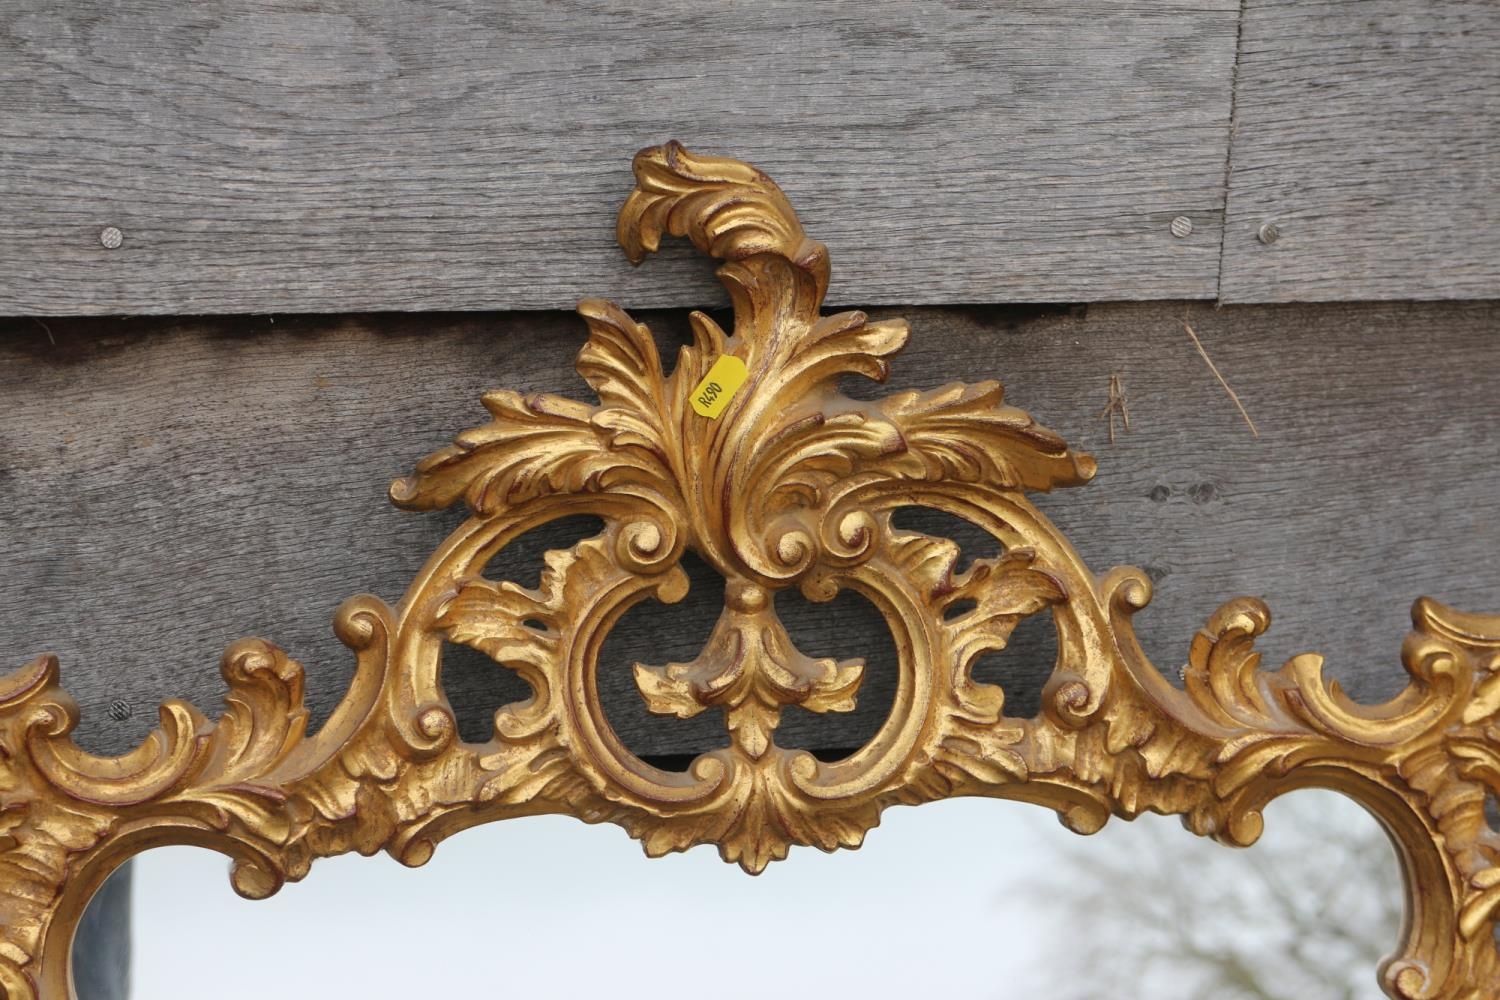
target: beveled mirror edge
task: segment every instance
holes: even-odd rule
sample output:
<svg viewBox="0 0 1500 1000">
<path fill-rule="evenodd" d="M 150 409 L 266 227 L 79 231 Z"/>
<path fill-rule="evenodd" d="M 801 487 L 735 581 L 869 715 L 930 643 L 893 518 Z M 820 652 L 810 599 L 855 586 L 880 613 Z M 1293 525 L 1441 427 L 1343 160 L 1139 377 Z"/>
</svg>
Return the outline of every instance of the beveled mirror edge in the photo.
<svg viewBox="0 0 1500 1000">
<path fill-rule="evenodd" d="M 301 667 L 265 641 L 244 639 L 225 652 L 226 712 L 215 722 L 181 701 L 162 705 L 160 727 L 133 753 L 94 758 L 70 741 L 78 710 L 59 683 L 56 658 L 44 657 L 0 681 L 0 984 L 9 998 L 68 998 L 72 934 L 94 889 L 127 857 L 164 843 L 208 846 L 234 857 L 233 885 L 243 896 L 265 897 L 327 855 L 384 850 L 411 866 L 423 863 L 445 836 L 472 825 L 527 814 L 559 813 L 622 825 L 654 855 L 707 843 L 754 873 L 795 846 L 857 847 L 885 807 L 970 794 L 1046 804 L 1079 833 L 1149 810 L 1182 816 L 1189 830 L 1240 846 L 1258 837 L 1264 804 L 1297 787 L 1330 787 L 1364 804 L 1391 834 L 1406 874 L 1407 918 L 1401 949 L 1379 972 L 1392 997 L 1484 997 L 1500 991 L 1494 924 L 1500 896 L 1500 838 L 1485 820 L 1485 801 L 1500 790 L 1500 616 L 1468 615 L 1419 599 L 1402 657 L 1411 683 L 1386 705 L 1359 706 L 1322 680 L 1315 653 L 1263 672 L 1253 643 L 1270 622 L 1260 601 L 1231 600 L 1193 640 L 1182 690 L 1167 682 L 1137 647 L 1130 619 L 1150 598 L 1149 580 L 1133 568 L 1095 576 L 1024 493 L 1086 482 L 1094 462 L 1005 402 L 994 381 L 854 402 L 837 391 L 844 374 L 883 380 L 908 335 L 904 322 L 819 314 L 830 271 L 826 248 L 807 237 L 780 188 L 753 167 L 664 144 L 635 157 L 636 186 L 619 215 L 619 242 L 637 262 L 666 235 L 685 236 L 718 260 L 736 312 L 731 334 L 695 313 L 694 340 L 667 375 L 649 331 L 606 301 L 580 303 L 590 334 L 577 366 L 599 397 L 597 407 L 546 394 L 487 393 L 490 422 L 464 433 L 391 488 L 398 505 L 431 509 L 465 501 L 472 516 L 435 551 L 397 609 L 360 596 L 341 607 L 335 628 L 358 657 L 352 688 L 325 727 L 307 736 Z M 689 546 L 726 578 L 725 611 L 703 654 L 690 663 L 635 666 L 636 681 L 651 711 L 686 717 L 714 707 L 725 712 L 729 747 L 701 755 L 686 774 L 658 771 L 621 746 L 596 702 L 593 654 L 615 620 L 638 600 L 680 600 L 687 583 L 676 563 Z M 856 697 L 864 664 L 801 655 L 777 620 L 771 595 L 793 586 L 815 601 L 852 587 L 882 610 L 899 648 L 899 684 L 891 717 L 863 750 L 832 764 L 774 742 L 782 707 L 845 711 Z M 439 679 L 444 640 L 475 646 L 531 684 L 532 699 L 500 709 L 487 744 L 461 743 Z M 1059 659 L 1035 719 L 1006 717 L 1003 691 L 968 676 L 975 658 L 1002 647 L 1019 620 L 1049 608 L 1057 626 Z M 548 558 L 538 590 L 485 580 L 482 567 L 513 538 L 540 523 L 579 512 L 603 517 L 604 531 Z M 1002 554 L 959 571 L 952 542 L 892 526 L 893 510 L 929 505 L 973 522 L 1002 542 Z M 724 357 L 743 362 L 744 385 L 710 387 Z"/>
</svg>

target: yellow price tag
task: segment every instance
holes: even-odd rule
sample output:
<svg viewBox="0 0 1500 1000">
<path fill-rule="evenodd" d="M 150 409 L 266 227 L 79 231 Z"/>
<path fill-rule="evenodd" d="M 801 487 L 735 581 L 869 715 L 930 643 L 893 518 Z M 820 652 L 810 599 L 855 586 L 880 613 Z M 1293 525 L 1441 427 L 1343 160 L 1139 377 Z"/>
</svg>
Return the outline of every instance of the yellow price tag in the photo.
<svg viewBox="0 0 1500 1000">
<path fill-rule="evenodd" d="M 744 361 L 732 355 L 723 355 L 716 361 L 707 374 L 694 390 L 690 400 L 693 410 L 701 416 L 715 420 L 747 379 L 748 374 Z"/>
</svg>

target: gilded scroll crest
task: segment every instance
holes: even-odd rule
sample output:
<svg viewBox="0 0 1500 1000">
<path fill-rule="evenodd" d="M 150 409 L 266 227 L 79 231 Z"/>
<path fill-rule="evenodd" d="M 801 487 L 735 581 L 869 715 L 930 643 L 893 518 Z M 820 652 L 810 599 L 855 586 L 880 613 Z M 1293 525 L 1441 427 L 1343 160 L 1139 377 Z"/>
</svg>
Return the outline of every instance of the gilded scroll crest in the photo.
<svg viewBox="0 0 1500 1000">
<path fill-rule="evenodd" d="M 820 312 L 829 277 L 827 249 L 806 236 L 782 191 L 755 168 L 666 146 L 642 151 L 619 223 L 620 244 L 638 262 L 666 236 L 685 236 L 717 260 L 735 310 L 731 331 L 695 312 L 692 343 L 667 367 L 649 330 L 607 301 L 580 304 L 589 335 L 577 365 L 599 403 L 496 390 L 483 398 L 491 420 L 460 435 L 391 488 L 395 503 L 423 510 L 464 502 L 471 516 L 434 553 L 396 610 L 368 597 L 347 602 L 335 625 L 359 658 L 352 690 L 325 728 L 307 737 L 299 666 L 269 644 L 248 639 L 226 653 L 227 711 L 215 724 L 186 704 L 164 704 L 159 731 L 122 759 L 91 758 L 67 738 L 77 715 L 48 657 L 0 684 L 0 945 L 0 983 L 9 997 L 67 997 L 67 948 L 89 894 L 123 858 L 160 843 L 201 843 L 235 857 L 235 889 L 256 898 L 306 874 L 315 857 L 383 850 L 420 865 L 445 836 L 471 825 L 525 814 L 560 813 L 622 825 L 654 855 L 708 843 L 753 873 L 796 846 L 857 847 L 887 806 L 969 794 L 1046 804 L 1080 833 L 1147 810 L 1180 814 L 1191 830 L 1239 845 L 1256 839 L 1265 802 L 1298 786 L 1331 786 L 1363 802 L 1388 828 L 1405 862 L 1410 916 L 1403 949 L 1380 973 L 1393 997 L 1482 997 L 1500 990 L 1494 927 L 1500 900 L 1500 839 L 1484 820 L 1485 797 L 1500 792 L 1500 618 L 1465 615 L 1422 600 L 1403 656 L 1412 684 L 1388 705 L 1361 707 L 1322 680 L 1316 655 L 1297 656 L 1276 672 L 1262 670 L 1253 643 L 1270 622 L 1264 605 L 1243 598 L 1223 606 L 1193 641 L 1182 688 L 1167 682 L 1135 645 L 1129 617 L 1148 602 L 1149 581 L 1128 568 L 1096 578 L 1025 494 L 1086 482 L 1095 465 L 1005 400 L 995 381 L 854 401 L 838 388 L 848 376 L 884 381 L 909 332 L 903 322 Z M 686 773 L 663 772 L 632 754 L 615 735 L 596 698 L 597 652 L 606 633 L 638 601 L 681 601 L 689 585 L 679 561 L 691 549 L 724 578 L 723 612 L 705 648 L 690 662 L 634 665 L 634 678 L 650 710 L 666 715 L 722 714 L 725 744 L 698 757 Z M 850 710 L 866 670 L 860 660 L 807 657 L 776 618 L 776 596 L 793 588 L 817 602 L 854 589 L 887 619 L 899 654 L 895 706 L 875 737 L 848 758 L 828 763 L 775 743 L 782 709 Z M 440 683 L 444 642 L 471 645 L 528 682 L 531 698 L 499 709 L 487 743 L 462 743 Z M 1036 718 L 1008 716 L 1002 688 L 975 682 L 970 669 L 983 653 L 1003 649 L 1019 621 L 1047 609 L 1057 626 L 1059 656 Z M 482 570 L 509 542 L 542 523 L 577 512 L 600 516 L 603 531 L 547 558 L 537 589 L 487 579 Z M 893 513 L 916 505 L 968 519 L 997 539 L 1001 554 L 960 567 L 954 542 L 896 526 Z M 732 355 L 748 375 L 714 418 L 696 413 L 690 400 L 716 361 Z"/>
<path fill-rule="evenodd" d="M 473 645 L 533 683 L 534 700 L 497 718 L 496 749 L 486 766 L 505 774 L 512 756 L 537 754 L 540 740 L 595 765 L 578 768 L 568 808 L 601 813 L 627 827 L 654 854 L 708 841 L 753 872 L 797 845 L 857 846 L 884 803 L 948 795 L 952 783 L 934 775 L 913 789 L 914 762 L 951 757 L 962 767 L 1024 767 L 1008 749 L 981 763 L 943 748 L 955 738 L 947 719 L 966 719 L 992 742 L 1000 716 L 1002 692 L 970 683 L 967 668 L 981 652 L 1002 646 L 1019 617 L 1062 600 L 1068 567 L 1049 573 L 1035 550 L 1017 546 L 954 577 L 957 549 L 949 541 L 894 529 L 891 512 L 909 503 L 999 505 L 1023 491 L 1084 482 L 1094 467 L 1021 410 L 1004 405 L 997 382 L 894 394 L 872 404 L 848 399 L 837 386 L 845 375 L 884 381 L 909 332 L 901 321 L 872 322 L 861 312 L 819 315 L 829 271 L 826 249 L 805 236 L 785 197 L 765 175 L 734 161 L 698 158 L 671 144 L 636 158 L 638 185 L 621 214 L 620 241 L 636 259 L 655 248 L 663 234 L 684 235 L 726 263 L 719 270 L 736 307 L 732 334 L 701 312 L 691 315 L 693 339 L 666 374 L 650 331 L 613 304 L 590 300 L 579 306 L 591 332 L 577 368 L 600 398 L 596 407 L 549 395 L 489 394 L 490 423 L 467 432 L 392 489 L 403 506 L 433 507 L 465 499 L 482 534 L 502 535 L 535 508 L 597 514 L 608 524 L 602 535 L 549 557 L 541 597 L 481 576 L 492 545 L 469 546 L 476 559 L 438 560 L 456 592 L 438 610 L 434 625 L 447 639 Z M 723 614 L 703 653 L 691 663 L 635 666 L 636 680 L 652 711 L 684 717 L 721 707 L 730 746 L 699 758 L 686 778 L 657 771 L 620 747 L 594 705 L 593 651 L 612 622 L 638 599 L 679 600 L 688 586 L 677 560 L 690 547 L 726 580 Z M 774 744 L 780 712 L 788 704 L 819 712 L 853 709 L 864 664 L 812 659 L 796 650 L 775 614 L 775 594 L 791 586 L 824 601 L 846 586 L 860 591 L 893 619 L 901 657 L 900 708 L 867 749 L 832 766 Z M 743 361 L 749 378 L 714 420 L 693 411 L 691 397 L 716 361 L 728 355 Z M 965 600 L 976 606 L 950 623 L 943 612 Z M 1007 543 L 1030 540 L 1026 530 L 1006 527 Z M 1028 511 L 1044 541 L 1052 534 Z"/>
</svg>

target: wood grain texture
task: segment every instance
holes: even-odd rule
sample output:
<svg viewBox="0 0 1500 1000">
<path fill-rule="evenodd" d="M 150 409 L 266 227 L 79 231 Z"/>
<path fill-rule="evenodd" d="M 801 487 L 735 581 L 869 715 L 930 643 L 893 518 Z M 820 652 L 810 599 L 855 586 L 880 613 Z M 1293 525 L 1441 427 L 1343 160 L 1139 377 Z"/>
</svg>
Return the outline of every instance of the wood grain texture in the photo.
<svg viewBox="0 0 1500 1000">
<path fill-rule="evenodd" d="M 1500 295 L 1500 7 L 1489 0 L 1449 0 L 1420 4 L 1384 0 L 1246 0 L 1238 68 L 1221 294 L 1227 302 L 1316 300 L 1476 298 Z M 1269 247 L 1256 240 L 1257 229 L 1268 220 L 1280 224 L 1282 237 Z"/>
<path fill-rule="evenodd" d="M 331 614 L 343 597 L 367 590 L 393 602 L 457 517 L 400 513 L 384 499 L 388 481 L 483 414 L 477 398 L 488 387 L 587 393 L 571 366 L 585 327 L 571 315 L 455 315 L 219 320 L 10 320 L 0 330 L 0 663 L 18 666 L 46 649 L 62 655 L 64 681 L 83 705 L 80 741 L 95 751 L 120 751 L 145 736 L 159 700 L 180 694 L 211 711 L 223 695 L 216 662 L 226 643 L 249 634 L 272 638 L 309 667 L 309 701 L 321 716 L 344 690 L 354 661 L 330 633 Z M 1474 389 L 1500 379 L 1500 304 L 1225 307 L 1150 304 L 1041 309 L 908 309 L 913 345 L 896 362 L 892 387 L 926 387 L 993 374 L 1005 380 L 1009 396 L 1101 461 L 1095 483 L 1040 499 L 1096 571 L 1133 562 L 1157 579 L 1157 600 L 1136 619 L 1148 652 L 1170 674 L 1215 606 L 1241 593 L 1266 598 L 1278 619 L 1262 645 L 1273 662 L 1309 648 L 1330 654 L 1330 672 L 1361 698 L 1392 694 L 1402 677 L 1397 658 L 1411 600 L 1423 593 L 1474 611 L 1500 609 L 1500 396 Z M 606 710 L 630 747 L 653 756 L 683 755 L 724 743 L 716 712 L 685 721 L 648 715 L 628 673 L 631 661 L 685 660 L 698 651 L 722 602 L 717 583 L 700 575 L 683 606 L 648 605 L 628 613 L 601 655 Z M 845 748 L 874 732 L 893 696 L 893 645 L 874 610 L 852 596 L 830 607 L 777 598 L 794 637 L 809 655 L 866 655 L 872 664 L 853 715 L 790 714 L 782 729 L 788 745 Z M 444 683 L 470 736 L 485 733 L 492 710 L 523 692 L 518 680 L 488 662 L 459 656 L 445 663 Z M 1007 682 L 1013 711 L 1032 705 L 1048 668 L 1044 628 L 1031 627 L 983 668 L 985 678 Z M 531 536 L 493 572 L 534 582 L 546 547 L 567 544 L 587 527 L 569 523 Z M 1200 338 L 1262 432 L 1255 439 L 1181 327 L 1187 311 Z M 1110 445 L 1101 417 L 1111 374 L 1120 374 L 1133 425 Z M 687 335 L 682 313 L 645 314 L 665 342 Z M 969 553 L 984 555 L 978 533 L 955 532 Z"/>
<path fill-rule="evenodd" d="M 668 139 L 756 163 L 779 181 L 836 260 L 830 301 L 867 303 L 1212 298 L 1216 290 L 1238 2 L 1039 5 L 883 2 L 706 4 L 675 0 L 628 4 L 329 3 L 313 8 L 265 0 L 195 3 L 8 0 L 0 29 L 0 314 L 64 315 L 571 308 L 582 295 L 616 295 L 642 306 L 699 305 L 723 294 L 681 247 L 640 276 L 614 246 L 613 223 L 636 149 Z M 1175 239 L 1168 226 L 1178 214 L 1193 220 L 1193 235 Z M 124 231 L 118 250 L 99 245 L 103 226 Z"/>
</svg>

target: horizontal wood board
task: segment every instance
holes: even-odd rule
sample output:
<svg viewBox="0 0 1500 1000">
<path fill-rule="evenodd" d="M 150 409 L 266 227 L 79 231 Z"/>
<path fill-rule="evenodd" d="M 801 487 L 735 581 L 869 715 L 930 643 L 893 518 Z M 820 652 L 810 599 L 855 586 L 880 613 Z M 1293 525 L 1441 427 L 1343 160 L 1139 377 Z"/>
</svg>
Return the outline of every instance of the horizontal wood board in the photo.
<svg viewBox="0 0 1500 1000">
<path fill-rule="evenodd" d="M 98 752 L 121 752 L 147 734 L 159 700 L 181 695 L 214 712 L 223 694 L 216 661 L 225 644 L 248 634 L 272 638 L 308 666 L 308 696 L 320 720 L 344 690 L 353 663 L 328 626 L 341 599 L 366 590 L 393 602 L 458 517 L 397 512 L 384 498 L 387 483 L 460 429 L 481 421 L 480 393 L 500 386 L 588 395 L 570 364 L 585 335 L 580 320 L 538 313 L 182 320 L 11 320 L 0 323 L 0 661 L 17 667 L 45 649 L 61 654 L 64 680 L 84 708 L 79 741 Z M 1425 593 L 1470 610 L 1500 611 L 1500 396 L 1482 389 L 1500 378 L 1500 304 L 1486 303 L 1225 307 L 1163 303 L 1044 308 L 911 309 L 912 345 L 896 363 L 892 387 L 931 387 L 960 377 L 1002 376 L 1012 400 L 1100 459 L 1096 482 L 1039 499 L 1095 570 L 1133 562 L 1157 579 L 1157 600 L 1137 619 L 1146 649 L 1165 672 L 1176 673 L 1192 636 L 1220 602 L 1243 593 L 1267 598 L 1277 619 L 1263 646 L 1270 664 L 1309 648 L 1330 654 L 1329 671 L 1360 698 L 1387 696 L 1402 683 L 1398 654 L 1411 600 Z M 638 753 L 678 757 L 722 744 L 721 720 L 708 713 L 689 722 L 648 716 L 628 674 L 631 661 L 686 660 L 700 647 L 722 598 L 715 582 L 703 579 L 680 608 L 649 605 L 627 614 L 601 656 L 603 696 L 611 721 Z M 810 655 L 865 655 L 872 661 L 859 710 L 851 715 L 789 715 L 781 734 L 788 745 L 841 749 L 870 736 L 891 701 L 894 662 L 882 622 L 856 597 L 830 608 L 777 599 L 797 640 Z M 490 712 L 523 690 L 507 672 L 477 657 L 453 658 L 443 678 L 468 735 L 484 734 Z M 1007 685 L 1010 709 L 1026 714 L 1050 665 L 1041 621 L 982 670 Z M 577 527 L 526 537 L 524 550 L 496 571 L 535 580 L 542 550 L 577 538 Z M 1112 373 L 1127 392 L 1132 427 L 1110 443 L 1102 417 Z M 1182 328 L 1185 315 L 1260 429 L 1255 437 Z M 685 334 L 681 312 L 643 313 L 666 342 Z M 958 538 L 972 555 L 988 552 L 971 533 Z"/>
<path fill-rule="evenodd" d="M 1392 0 L 1246 0 L 1236 76 L 1235 117 L 1221 287 L 1224 302 L 1493 297 L 1500 294 L 1500 6 L 1489 0 L 1443 0 L 1423 4 Z M 1280 238 L 1268 245 L 1257 236 L 1267 222 L 1279 226 Z"/>
<path fill-rule="evenodd" d="M 1238 0 L 1047 5 L 883 2 L 710 4 L 692 2 L 524 4 L 379 2 L 302 5 L 260 0 L 195 3 L 9 0 L 0 19 L 0 315 L 243 313 L 570 308 L 581 296 L 618 295 L 644 306 L 698 305 L 722 294 L 679 246 L 648 277 L 632 270 L 613 242 L 613 216 L 630 185 L 629 159 L 638 148 L 676 138 L 696 150 L 748 159 L 780 181 L 835 260 L 832 302 L 866 303 L 1213 298 L 1217 281 Z M 109 225 L 122 231 L 121 246 L 106 250 L 99 235 Z M 1191 219 L 1191 236 L 1172 236 L 1174 217 Z"/>
</svg>

